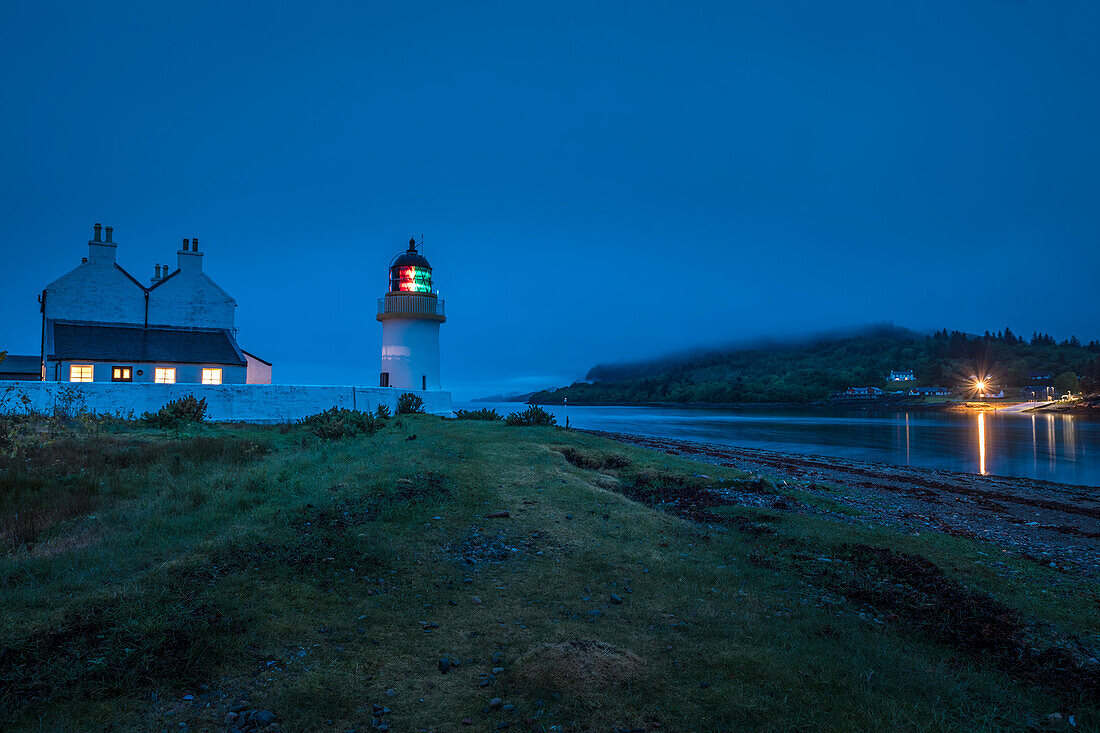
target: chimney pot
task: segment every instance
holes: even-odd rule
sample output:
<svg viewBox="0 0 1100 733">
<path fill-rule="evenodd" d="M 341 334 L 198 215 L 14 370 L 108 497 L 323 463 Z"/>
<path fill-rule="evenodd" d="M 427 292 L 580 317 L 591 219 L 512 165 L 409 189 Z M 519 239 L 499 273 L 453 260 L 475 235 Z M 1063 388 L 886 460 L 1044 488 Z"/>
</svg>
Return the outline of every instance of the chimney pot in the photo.
<svg viewBox="0 0 1100 733">
<path fill-rule="evenodd" d="M 186 252 L 189 248 L 190 240 L 186 238 L 182 239 L 183 245 L 182 249 Z"/>
<path fill-rule="evenodd" d="M 99 223 L 94 223 L 94 241 L 101 241 L 101 231 L 102 225 Z"/>
<path fill-rule="evenodd" d="M 82 264 L 86 264 L 88 262 L 88 258 L 86 257 L 82 257 Z"/>
<path fill-rule="evenodd" d="M 157 280 L 161 279 L 161 267 L 159 264 L 155 266 L 155 274 L 154 279 Z"/>
<path fill-rule="evenodd" d="M 198 241 L 197 237 L 192 239 L 192 251 L 197 253 L 198 249 Z"/>
<path fill-rule="evenodd" d="M 105 226 L 106 238 L 106 242 L 113 243 L 113 226 Z"/>
</svg>

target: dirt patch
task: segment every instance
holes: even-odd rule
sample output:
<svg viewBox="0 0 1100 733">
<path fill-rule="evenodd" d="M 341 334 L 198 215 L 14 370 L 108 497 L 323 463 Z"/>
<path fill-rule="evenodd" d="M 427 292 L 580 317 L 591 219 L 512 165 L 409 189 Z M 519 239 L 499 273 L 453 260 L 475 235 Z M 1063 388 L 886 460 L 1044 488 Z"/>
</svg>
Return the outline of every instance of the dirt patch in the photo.
<svg viewBox="0 0 1100 733">
<path fill-rule="evenodd" d="M 629 467 L 632 463 L 624 456 L 616 454 L 592 453 L 580 450 L 570 446 L 555 446 L 551 449 L 559 453 L 571 464 L 579 468 L 593 470 L 617 470 Z"/>
<path fill-rule="evenodd" d="M 598 640 L 582 639 L 542 645 L 532 650 L 517 660 L 512 678 L 518 685 L 535 690 L 543 690 L 580 696 L 598 691 L 605 694 L 607 686 L 636 680 L 644 674 L 646 665 L 640 657 L 629 651 Z"/>
<path fill-rule="evenodd" d="M 979 592 L 968 589 L 948 577 L 938 566 L 924 558 L 884 548 L 856 544 L 839 547 L 832 562 L 820 574 L 827 584 L 851 598 L 869 604 L 903 627 L 916 628 L 931 637 L 974 656 L 992 660 L 999 668 L 1019 679 L 1040 684 L 1073 696 L 1100 700 L 1100 668 L 1087 661 L 1093 654 L 1073 638 L 1058 639 L 1054 645 L 1034 632 L 1014 610 Z"/>
</svg>

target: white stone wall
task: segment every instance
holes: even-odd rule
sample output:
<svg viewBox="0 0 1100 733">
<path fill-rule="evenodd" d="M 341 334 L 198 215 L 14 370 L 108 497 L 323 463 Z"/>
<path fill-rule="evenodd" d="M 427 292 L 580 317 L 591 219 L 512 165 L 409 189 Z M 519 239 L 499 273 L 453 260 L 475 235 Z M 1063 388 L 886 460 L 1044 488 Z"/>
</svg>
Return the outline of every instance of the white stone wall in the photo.
<svg viewBox="0 0 1100 733">
<path fill-rule="evenodd" d="M 247 365 L 246 383 L 250 384 L 272 384 L 272 365 L 244 352 Z"/>
<path fill-rule="evenodd" d="M 91 254 L 89 261 L 75 268 L 46 287 L 45 317 L 50 319 L 134 324 L 143 325 L 145 315 L 145 301 L 143 289 L 115 266 L 114 245 L 90 244 Z"/>
<path fill-rule="evenodd" d="M 160 325 L 180 327 L 233 329 L 236 302 L 210 278 L 199 269 L 182 269 L 149 292 L 149 326 Z"/>
<path fill-rule="evenodd" d="M 155 412 L 169 402 L 188 395 L 206 398 L 209 419 L 216 421 L 235 421 L 261 423 L 274 423 L 292 421 L 336 407 L 369 411 L 382 404 L 395 408 L 398 397 L 405 392 L 411 392 L 423 398 L 426 412 L 446 416 L 453 415 L 450 392 L 389 389 L 376 387 L 288 385 L 233 385 L 207 386 L 190 384 L 110 383 L 95 382 L 90 383 L 0 381 L 0 414 L 51 413 L 58 410 L 71 414 L 82 412 L 139 417 L 143 412 Z"/>
</svg>

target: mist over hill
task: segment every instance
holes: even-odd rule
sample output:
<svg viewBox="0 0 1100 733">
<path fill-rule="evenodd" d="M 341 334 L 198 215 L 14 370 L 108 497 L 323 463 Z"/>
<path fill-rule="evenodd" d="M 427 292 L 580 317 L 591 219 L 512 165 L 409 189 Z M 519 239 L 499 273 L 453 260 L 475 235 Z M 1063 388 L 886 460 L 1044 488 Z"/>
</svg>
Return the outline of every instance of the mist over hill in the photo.
<svg viewBox="0 0 1100 733">
<path fill-rule="evenodd" d="M 1027 340 L 1009 330 L 976 335 L 944 329 L 927 335 L 891 325 L 876 325 L 852 331 L 827 333 L 786 340 L 761 340 L 713 349 L 684 352 L 641 362 L 598 365 L 589 370 L 585 381 L 531 395 L 531 403 L 555 403 L 566 399 L 575 404 L 814 402 L 851 386 L 887 386 L 890 371 L 914 371 L 915 381 L 906 385 L 958 387 L 976 375 L 990 378 L 991 383 L 1011 389 L 1025 386 L 1029 372 L 1044 372 L 1067 387 L 1067 391 L 1093 391 L 1100 382 L 1100 342 L 1081 343 L 1076 336 L 1059 343 L 1046 334 L 1035 333 Z"/>
</svg>

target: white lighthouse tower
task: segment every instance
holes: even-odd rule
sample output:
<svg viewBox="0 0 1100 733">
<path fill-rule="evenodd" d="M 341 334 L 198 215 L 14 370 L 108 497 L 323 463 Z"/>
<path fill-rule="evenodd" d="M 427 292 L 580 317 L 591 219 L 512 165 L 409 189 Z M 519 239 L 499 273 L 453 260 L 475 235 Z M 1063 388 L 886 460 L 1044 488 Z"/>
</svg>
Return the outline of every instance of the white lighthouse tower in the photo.
<svg viewBox="0 0 1100 733">
<path fill-rule="evenodd" d="M 433 290 L 430 263 L 419 252 L 414 239 L 410 239 L 408 250 L 392 258 L 389 269 L 389 288 L 384 298 L 379 299 L 377 320 L 382 323 L 382 348 L 380 386 L 417 390 L 440 390 L 439 327 L 445 321 L 444 302 Z"/>
</svg>

